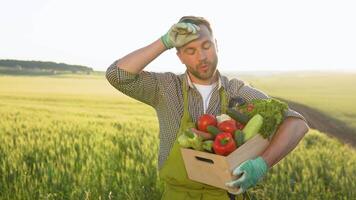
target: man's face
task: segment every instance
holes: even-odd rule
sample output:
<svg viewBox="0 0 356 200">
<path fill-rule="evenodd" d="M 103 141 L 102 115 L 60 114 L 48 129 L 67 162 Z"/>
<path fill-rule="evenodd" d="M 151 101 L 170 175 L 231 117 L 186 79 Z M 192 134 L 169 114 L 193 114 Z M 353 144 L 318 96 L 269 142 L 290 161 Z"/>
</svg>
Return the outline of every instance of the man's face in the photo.
<svg viewBox="0 0 356 200">
<path fill-rule="evenodd" d="M 190 75 L 193 81 L 199 83 L 210 83 L 210 82 L 215 74 L 218 60 L 215 40 L 205 25 L 200 25 L 200 34 L 199 38 L 185 45 L 178 50 L 177 54 L 183 64 L 185 64 Z"/>
</svg>

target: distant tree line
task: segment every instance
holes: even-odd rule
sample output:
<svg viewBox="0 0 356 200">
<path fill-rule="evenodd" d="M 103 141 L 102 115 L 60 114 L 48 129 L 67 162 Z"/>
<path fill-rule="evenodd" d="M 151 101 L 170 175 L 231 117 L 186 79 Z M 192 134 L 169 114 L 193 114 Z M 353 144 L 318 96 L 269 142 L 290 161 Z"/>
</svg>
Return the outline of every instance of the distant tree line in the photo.
<svg viewBox="0 0 356 200">
<path fill-rule="evenodd" d="M 19 71 L 24 70 L 28 71 L 29 70 L 34 70 L 38 71 L 39 70 L 45 71 L 60 72 L 83 73 L 87 73 L 93 72 L 93 69 L 85 66 L 79 65 L 71 65 L 63 63 L 48 62 L 38 61 L 24 61 L 20 60 L 0 59 L 0 67 L 10 68 L 13 70 Z"/>
</svg>

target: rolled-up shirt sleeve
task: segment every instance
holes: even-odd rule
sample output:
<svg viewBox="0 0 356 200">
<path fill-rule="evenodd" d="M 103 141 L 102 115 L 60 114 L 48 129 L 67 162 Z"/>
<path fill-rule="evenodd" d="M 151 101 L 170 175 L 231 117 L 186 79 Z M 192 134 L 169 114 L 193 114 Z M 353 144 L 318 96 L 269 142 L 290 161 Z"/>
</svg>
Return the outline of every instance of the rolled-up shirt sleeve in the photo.
<svg viewBox="0 0 356 200">
<path fill-rule="evenodd" d="M 293 117 L 298 118 L 303 120 L 308 124 L 307 120 L 305 119 L 303 115 L 302 115 L 296 111 L 289 108 L 286 112 L 285 114 L 285 118 L 288 117 Z"/>
<path fill-rule="evenodd" d="M 138 74 L 134 74 L 126 71 L 117 66 L 117 61 L 116 61 L 109 66 L 106 72 L 106 78 L 111 85 L 118 90 L 123 93 L 137 100 L 147 104 L 154 107 L 158 104 L 159 98 L 158 74 L 158 73 L 149 72 L 143 71 Z"/>
<path fill-rule="evenodd" d="M 117 61 L 114 62 L 114 63 L 110 65 L 106 72 L 106 77 L 110 84 L 116 88 L 120 88 L 120 85 L 123 84 L 127 84 L 134 81 L 138 76 L 138 74 L 133 74 L 117 67 Z"/>
</svg>

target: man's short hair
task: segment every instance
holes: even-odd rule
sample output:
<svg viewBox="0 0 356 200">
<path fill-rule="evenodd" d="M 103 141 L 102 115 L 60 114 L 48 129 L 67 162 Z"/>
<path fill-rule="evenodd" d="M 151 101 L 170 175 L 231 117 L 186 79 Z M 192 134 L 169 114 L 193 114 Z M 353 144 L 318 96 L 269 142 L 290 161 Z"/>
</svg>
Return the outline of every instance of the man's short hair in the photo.
<svg viewBox="0 0 356 200">
<path fill-rule="evenodd" d="M 198 25 L 205 25 L 207 27 L 211 34 L 213 34 L 213 32 L 210 25 L 209 21 L 202 17 L 192 16 L 183 16 L 179 21 L 179 22 L 190 23 L 200 26 Z"/>
</svg>

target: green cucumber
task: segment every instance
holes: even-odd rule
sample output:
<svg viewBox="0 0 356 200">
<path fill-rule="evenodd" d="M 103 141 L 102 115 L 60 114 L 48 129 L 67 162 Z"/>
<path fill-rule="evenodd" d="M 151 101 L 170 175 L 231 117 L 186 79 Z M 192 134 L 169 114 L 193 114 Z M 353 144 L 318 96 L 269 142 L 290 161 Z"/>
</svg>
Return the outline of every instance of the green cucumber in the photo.
<svg viewBox="0 0 356 200">
<path fill-rule="evenodd" d="M 234 138 L 236 142 L 238 147 L 242 145 L 243 144 L 245 140 L 244 139 L 244 135 L 243 131 L 239 130 L 236 130 L 234 133 Z"/>
<path fill-rule="evenodd" d="M 235 120 L 243 124 L 244 124 L 248 123 L 249 119 L 250 118 L 246 115 L 234 109 L 230 108 L 227 110 L 227 114 Z"/>
<path fill-rule="evenodd" d="M 213 135 L 214 137 L 221 132 L 223 131 L 221 131 L 216 127 L 212 125 L 208 125 L 210 126 L 207 126 L 207 132 Z"/>
<path fill-rule="evenodd" d="M 244 134 L 245 138 L 245 141 L 249 140 L 249 139 L 258 134 L 263 124 L 263 118 L 260 114 L 256 114 L 250 119 L 243 129 Z"/>
</svg>

